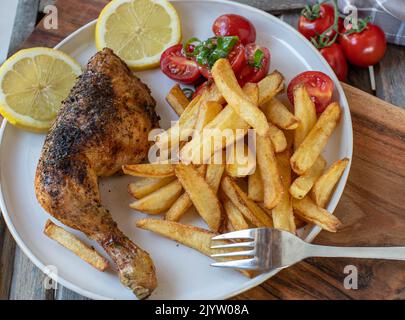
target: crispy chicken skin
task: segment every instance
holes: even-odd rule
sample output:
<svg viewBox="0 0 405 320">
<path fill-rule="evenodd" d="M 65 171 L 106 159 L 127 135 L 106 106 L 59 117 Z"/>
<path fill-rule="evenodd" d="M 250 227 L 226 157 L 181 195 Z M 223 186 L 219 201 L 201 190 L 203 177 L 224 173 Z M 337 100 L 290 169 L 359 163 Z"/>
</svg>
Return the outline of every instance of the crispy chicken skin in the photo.
<svg viewBox="0 0 405 320">
<path fill-rule="evenodd" d="M 37 168 L 35 180 L 35 189 L 37 198 L 42 207 L 53 216 L 67 226 L 79 230 L 100 244 L 117 265 L 121 282 L 128 287 L 140 298 L 145 298 L 153 291 L 157 284 L 154 266 L 150 256 L 127 238 L 118 228 L 108 210 L 101 205 L 98 183 L 98 177 L 109 176 L 119 171 L 124 164 L 141 162 L 146 156 L 149 148 L 148 133 L 152 128 L 157 126 L 158 118 L 154 110 L 155 102 L 146 85 L 133 75 L 123 61 L 109 49 L 104 49 L 95 55 L 89 62 L 85 71 L 79 78 L 69 96 L 64 102 L 52 127 L 46 138 Z"/>
</svg>

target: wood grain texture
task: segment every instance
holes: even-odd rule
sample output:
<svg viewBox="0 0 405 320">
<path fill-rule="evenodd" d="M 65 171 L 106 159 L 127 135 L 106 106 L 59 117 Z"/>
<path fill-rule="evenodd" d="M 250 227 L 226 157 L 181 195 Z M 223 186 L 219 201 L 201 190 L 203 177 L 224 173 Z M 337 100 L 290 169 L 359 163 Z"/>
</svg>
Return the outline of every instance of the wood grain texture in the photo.
<svg viewBox="0 0 405 320">
<path fill-rule="evenodd" d="M 345 191 L 335 213 L 343 221 L 343 227 L 340 232 L 333 234 L 322 231 L 315 243 L 329 245 L 405 245 L 405 208 L 402 200 L 405 190 L 405 112 L 369 95 L 345 85 L 344 88 L 350 104 L 353 122 L 354 140 L 354 157 L 351 171 Z M 236 297 L 233 299 L 405 299 L 405 262 L 393 262 L 351 259 L 315 259 L 309 259 L 283 271 L 263 284 Z M 0 222 L 0 298 L 25 298 L 38 297 L 42 299 L 79 299 L 83 298 L 60 285 L 53 295 L 42 290 L 42 275 L 31 263 L 21 258 L 22 254 L 18 249 L 13 263 L 14 242 Z M 29 47 L 42 45 L 51 47 L 84 24 L 95 19 L 107 0 L 60 0 L 55 2 L 59 10 L 59 30 L 45 30 L 41 22 L 22 47 Z M 405 68 L 405 48 L 390 45 L 386 57 L 376 68 L 377 95 L 405 108 L 404 86 Z M 349 83 L 370 92 L 368 70 L 351 67 L 348 79 Z M 350 264 L 359 268 L 359 290 L 347 290 L 343 288 L 344 267 Z M 241 0 L 252 4 L 273 6 L 291 1 Z M 298 13 L 285 13 L 280 18 L 296 27 Z M 40 286 L 31 289 L 23 282 L 27 282 L 34 286 Z M 20 273 L 33 273 L 32 278 Z M 30 291 L 25 294 L 22 290 Z"/>
<path fill-rule="evenodd" d="M 14 256 L 16 244 L 10 233 L 7 228 L 2 216 L 0 216 L 0 300 L 4 300 L 8 299 L 12 280 L 14 263 Z"/>
<path fill-rule="evenodd" d="M 53 289 L 45 290 L 44 283 L 46 277 L 45 274 L 36 267 L 21 250 L 17 246 L 14 261 L 14 270 L 9 297 L 10 300 L 53 300 Z"/>
</svg>

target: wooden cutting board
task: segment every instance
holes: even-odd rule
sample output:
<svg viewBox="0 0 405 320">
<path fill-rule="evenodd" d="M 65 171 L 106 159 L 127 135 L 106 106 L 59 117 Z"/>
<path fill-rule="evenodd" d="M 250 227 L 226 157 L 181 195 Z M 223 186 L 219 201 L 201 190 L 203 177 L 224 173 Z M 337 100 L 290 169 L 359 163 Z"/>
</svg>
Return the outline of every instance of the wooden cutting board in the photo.
<svg viewBox="0 0 405 320">
<path fill-rule="evenodd" d="M 321 232 L 315 242 L 326 245 L 356 246 L 387 245 L 405 245 L 405 111 L 346 84 L 343 84 L 350 106 L 353 121 L 354 141 L 354 153 L 351 171 L 345 191 L 335 213 L 343 223 L 342 229 L 336 234 Z M 392 299 L 405 298 L 405 262 L 394 262 L 351 259 L 315 259 L 309 259 L 283 271 L 260 286 L 240 295 L 235 299 Z M 65 0 L 56 2 L 59 13 L 59 25 L 57 30 L 46 30 L 41 22 L 25 43 L 23 47 L 42 46 L 52 47 L 81 26 L 96 18 L 107 0 Z M 348 290 L 344 288 L 343 283 L 345 277 L 344 268 L 348 265 L 354 265 L 358 271 L 358 290 Z"/>
</svg>

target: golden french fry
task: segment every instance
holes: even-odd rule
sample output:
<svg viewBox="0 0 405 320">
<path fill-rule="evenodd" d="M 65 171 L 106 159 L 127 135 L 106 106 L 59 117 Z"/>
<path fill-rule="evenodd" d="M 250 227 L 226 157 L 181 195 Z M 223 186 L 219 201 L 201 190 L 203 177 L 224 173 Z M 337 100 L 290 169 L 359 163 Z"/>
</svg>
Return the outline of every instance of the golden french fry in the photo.
<svg viewBox="0 0 405 320">
<path fill-rule="evenodd" d="M 259 206 L 253 201 L 249 199 L 246 193 L 240 189 L 233 179 L 226 175 L 222 180 L 221 185 L 221 190 L 238 209 L 244 216 L 247 219 L 253 224 L 258 227 L 272 227 L 273 223 L 271 217 Z"/>
<path fill-rule="evenodd" d="M 274 148 L 274 152 L 279 153 L 285 151 L 287 147 L 287 142 L 286 137 L 283 132 L 283 131 L 278 128 L 272 124 L 270 122 L 269 124 L 269 136 Z"/>
<path fill-rule="evenodd" d="M 248 83 L 244 85 L 243 91 L 249 98 L 253 104 L 258 105 L 259 101 L 259 88 L 257 83 Z"/>
<path fill-rule="evenodd" d="M 225 225 L 223 233 L 226 233 L 236 231 L 231 222 L 228 218 L 226 221 L 226 227 Z"/>
<path fill-rule="evenodd" d="M 343 173 L 349 162 L 349 158 L 344 158 L 346 159 L 339 160 L 332 164 L 330 168 L 321 176 L 319 178 L 315 183 L 312 189 L 311 193 L 312 197 L 317 205 L 324 208 L 328 202 L 331 196 L 333 190 Z"/>
<path fill-rule="evenodd" d="M 299 126 L 295 129 L 294 146 L 295 151 L 300 145 L 310 131 L 314 126 L 317 120 L 315 105 L 311 99 L 306 88 L 303 84 L 300 84 L 295 87 L 293 91 L 294 97 L 294 113 L 296 117 L 300 120 Z"/>
<path fill-rule="evenodd" d="M 206 101 L 201 105 L 196 122 L 195 127 L 196 132 L 200 133 L 201 134 L 204 127 L 216 117 L 222 110 L 222 105 L 214 101 Z"/>
<path fill-rule="evenodd" d="M 182 193 L 182 186 L 178 180 L 174 180 L 174 181 L 142 198 L 131 203 L 130 206 L 133 209 L 150 214 L 159 214 L 164 212 L 169 209 L 172 205 Z"/>
<path fill-rule="evenodd" d="M 297 128 L 300 124 L 300 120 L 293 114 L 289 110 L 281 101 L 276 98 L 272 98 L 271 100 L 261 106 L 262 109 L 268 121 L 272 123 L 278 127 L 285 130 L 293 130 Z"/>
<path fill-rule="evenodd" d="M 159 134 L 155 137 L 157 145 L 158 143 L 161 148 L 171 149 L 173 143 L 174 145 L 178 142 L 185 141 L 191 135 L 195 125 L 198 115 L 201 104 L 206 101 L 206 95 L 197 95 L 189 104 L 181 115 L 177 123 L 167 130 Z"/>
<path fill-rule="evenodd" d="M 288 192 L 291 182 L 291 170 L 289 162 L 290 154 L 289 150 L 282 153 L 276 155 L 277 160 L 282 182 L 283 187 L 283 191 L 280 202 L 273 208 L 272 213 L 273 222 L 275 228 L 285 230 L 295 234 L 296 229 L 293 212 L 291 196 Z"/>
<path fill-rule="evenodd" d="M 264 196 L 263 186 L 263 182 L 261 177 L 260 170 L 258 166 L 256 166 L 256 169 L 254 173 L 248 176 L 248 198 L 254 201 L 261 202 L 263 202 Z"/>
<path fill-rule="evenodd" d="M 131 196 L 138 199 L 144 197 L 149 194 L 155 191 L 168 184 L 174 180 L 176 179 L 174 175 L 173 177 L 159 178 L 142 178 L 128 185 L 128 190 Z"/>
<path fill-rule="evenodd" d="M 290 187 L 289 192 L 294 198 L 301 199 L 306 196 L 313 186 L 317 179 L 321 176 L 326 165 L 326 162 L 322 156 L 319 156 L 316 160 L 312 167 L 308 170 L 302 175 L 296 178 Z"/>
<path fill-rule="evenodd" d="M 221 182 L 222 176 L 224 172 L 225 168 L 225 164 L 208 164 L 206 174 L 206 178 L 205 178 L 208 184 L 213 190 L 216 194 L 218 192 L 219 186 Z"/>
<path fill-rule="evenodd" d="M 316 205 L 313 201 L 309 196 L 305 196 L 304 198 L 300 200 L 293 198 L 293 206 L 294 212 L 300 219 L 305 221 L 309 223 L 313 223 L 317 225 L 323 229 L 332 232 L 336 232 L 338 227 L 341 225 L 340 221 L 334 216 L 324 209 Z"/>
<path fill-rule="evenodd" d="M 220 203 L 215 193 L 205 180 L 203 175 L 202 175 L 191 165 L 177 164 L 175 170 L 176 175 L 198 212 L 213 232 L 214 231 L 218 231 L 222 222 L 222 212 Z"/>
<path fill-rule="evenodd" d="M 187 192 L 184 192 L 173 204 L 170 208 L 166 213 L 165 217 L 167 220 L 174 221 L 178 221 L 192 206 L 193 205 L 191 200 Z M 208 174 L 208 169 L 210 166 L 203 165 L 199 167 L 198 166 L 197 171 L 202 175 L 206 174 L 205 171 L 207 168 L 207 176 Z M 214 180 L 210 181 L 209 183 L 207 179 L 206 179 L 212 188 L 212 186 L 210 182 L 214 183 L 218 182 L 214 181 L 215 177 L 212 176 L 212 169 L 210 169 L 210 177 Z"/>
<path fill-rule="evenodd" d="M 226 169 L 227 174 L 232 177 L 244 177 L 250 175 L 255 170 L 256 164 L 256 156 L 254 152 L 250 150 L 246 144 L 243 144 L 243 150 L 237 150 L 238 148 L 234 143 L 233 147 L 228 150 Z"/>
<path fill-rule="evenodd" d="M 44 230 L 44 234 L 50 238 L 54 240 L 63 246 L 100 271 L 105 271 L 108 267 L 108 261 L 93 248 L 87 245 L 75 236 L 61 227 L 54 224 L 51 220 L 47 220 Z"/>
<path fill-rule="evenodd" d="M 176 114 L 180 116 L 184 111 L 188 105 L 190 101 L 189 100 L 184 93 L 178 84 L 175 84 L 169 92 L 166 97 L 166 99 L 169 104 L 176 113 Z"/>
<path fill-rule="evenodd" d="M 332 134 L 337 125 L 341 114 L 341 110 L 339 104 L 333 101 L 324 111 L 319 118 L 317 122 L 300 145 L 291 158 L 291 166 L 294 171 L 295 172 L 300 175 L 304 174 L 314 163 L 326 145 L 329 138 Z"/>
<path fill-rule="evenodd" d="M 212 254 L 220 253 L 224 253 L 225 249 L 211 249 L 211 238 L 219 234 L 204 229 L 190 225 L 186 225 L 171 221 L 156 219 L 143 219 L 136 222 L 137 227 L 150 231 L 175 241 L 200 252 L 207 256 L 211 257 Z M 240 270 L 245 276 L 251 277 L 254 273 Z M 215 244 L 224 244 L 230 242 L 216 241 Z M 233 251 L 228 249 L 227 248 L 226 252 Z M 218 261 L 227 260 L 223 258 Z M 236 248 L 235 250 L 240 250 L 240 248 Z"/>
<path fill-rule="evenodd" d="M 169 164 L 135 164 L 133 165 L 122 165 L 122 169 L 124 173 L 133 176 L 142 177 L 157 178 L 161 178 L 170 177 L 174 176 L 174 169 L 173 165 Z"/>
<path fill-rule="evenodd" d="M 269 209 L 273 208 L 280 202 L 283 191 L 283 186 L 281 181 L 272 143 L 268 136 L 257 136 L 256 145 L 257 159 L 257 163 L 260 170 L 262 181 L 263 179 L 264 201 L 264 206 Z"/>
<path fill-rule="evenodd" d="M 228 220 L 228 221 L 232 226 L 232 227 L 235 231 L 239 230 L 248 229 L 249 227 L 248 223 L 246 221 L 243 216 L 243 215 L 235 205 L 226 197 L 224 197 L 223 202 L 224 207 Z"/>
<path fill-rule="evenodd" d="M 238 115 L 257 131 L 258 135 L 266 135 L 268 132 L 268 123 L 266 118 L 262 111 L 252 102 L 239 85 L 228 59 L 218 59 L 215 63 L 212 69 L 212 76 L 219 91 L 228 103 Z"/>
<path fill-rule="evenodd" d="M 284 90 L 284 78 L 282 74 L 276 70 L 272 72 L 272 73 L 268 75 L 258 83 L 259 89 L 259 101 L 258 105 L 262 105 L 266 103 L 272 99 L 279 93 Z"/>
<path fill-rule="evenodd" d="M 206 134 L 199 137 L 195 137 L 183 147 L 180 153 L 180 157 L 182 161 L 187 163 L 191 162 L 195 164 L 200 164 L 210 159 L 212 155 L 235 142 L 237 140 L 243 138 L 250 126 L 228 105 L 209 123 L 205 127 L 207 133 L 211 131 L 212 135 Z M 254 99 L 255 91 L 254 86 L 249 86 L 243 89 L 249 99 Z M 237 129 L 240 132 L 236 132 Z"/>
<path fill-rule="evenodd" d="M 167 212 L 166 211 L 165 219 L 171 221 L 179 221 L 182 216 L 192 207 L 192 202 L 187 192 L 184 192 L 173 204 Z"/>
</svg>

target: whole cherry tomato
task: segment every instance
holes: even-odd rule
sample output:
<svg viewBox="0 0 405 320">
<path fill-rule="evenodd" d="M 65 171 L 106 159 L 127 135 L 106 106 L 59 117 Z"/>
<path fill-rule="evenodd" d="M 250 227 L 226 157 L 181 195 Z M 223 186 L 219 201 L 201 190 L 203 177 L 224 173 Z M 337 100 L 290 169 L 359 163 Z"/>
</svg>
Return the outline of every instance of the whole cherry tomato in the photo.
<svg viewBox="0 0 405 320">
<path fill-rule="evenodd" d="M 238 74 L 242 68 L 246 63 L 245 50 L 245 46 L 239 42 L 234 47 L 230 53 L 229 53 L 227 58 L 231 64 L 233 70 L 235 74 Z M 210 79 L 212 78 L 211 71 L 208 66 L 203 65 L 199 65 L 199 68 L 201 73 L 206 79 Z"/>
<path fill-rule="evenodd" d="M 376 64 L 383 58 L 387 47 L 385 35 L 381 28 L 371 23 L 363 22 L 358 30 L 350 30 L 347 32 L 340 35 L 339 40 L 345 55 L 349 61 L 351 63 L 357 66 L 366 67 Z"/>
<path fill-rule="evenodd" d="M 182 45 L 178 44 L 171 47 L 165 50 L 162 55 L 160 61 L 161 70 L 170 78 L 176 81 L 180 82 L 184 84 L 193 84 L 197 82 L 201 76 L 198 66 L 196 62 L 187 58 L 183 54 L 182 49 Z"/>
<path fill-rule="evenodd" d="M 317 71 L 307 71 L 298 75 L 292 79 L 288 86 L 287 90 L 287 94 L 289 99 L 292 104 L 294 104 L 294 100 L 293 93 L 294 87 L 299 84 L 304 84 L 311 98 L 315 105 L 317 113 L 322 113 L 330 102 L 331 100 L 334 88 L 334 84 L 331 78 L 327 75 L 321 72 Z"/>
<path fill-rule="evenodd" d="M 256 40 L 256 30 L 253 24 L 247 19 L 242 16 L 234 14 L 226 14 L 217 18 L 213 24 L 212 29 L 215 35 L 220 36 L 238 36 L 243 45 L 257 41 Z"/>
<path fill-rule="evenodd" d="M 338 43 L 334 43 L 329 46 L 319 49 L 320 52 L 325 59 L 332 68 L 337 76 L 339 80 L 343 81 L 346 80 L 347 75 L 348 71 L 348 65 L 343 51 L 341 47 Z"/>
<path fill-rule="evenodd" d="M 308 5 L 302 10 L 301 15 L 298 22 L 298 31 L 310 40 L 311 38 L 321 34 L 331 26 L 332 26 L 334 22 L 335 14 L 333 6 L 326 4 L 316 4 L 312 6 Z M 330 34 L 327 35 L 331 38 L 335 35 L 336 31 L 331 30 Z M 340 27 L 343 26 L 343 20 L 339 19 L 338 23 Z"/>
<path fill-rule="evenodd" d="M 246 45 L 245 49 L 246 55 L 246 59 L 247 63 L 245 65 L 242 69 L 237 77 L 240 85 L 243 86 L 249 82 L 256 83 L 263 79 L 268 73 L 270 65 L 270 59 L 271 59 L 269 50 L 265 47 L 259 46 L 254 43 Z"/>
</svg>

